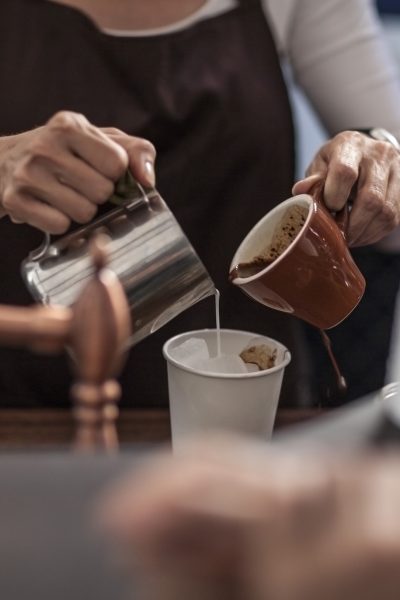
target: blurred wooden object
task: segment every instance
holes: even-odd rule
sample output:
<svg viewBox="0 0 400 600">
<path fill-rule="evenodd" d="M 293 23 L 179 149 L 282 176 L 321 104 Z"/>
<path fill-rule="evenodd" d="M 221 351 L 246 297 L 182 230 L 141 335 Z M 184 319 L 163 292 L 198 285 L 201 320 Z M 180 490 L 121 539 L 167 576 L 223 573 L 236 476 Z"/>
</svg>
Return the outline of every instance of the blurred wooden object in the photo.
<svg viewBox="0 0 400 600">
<path fill-rule="evenodd" d="M 120 397 L 120 386 L 114 378 L 121 370 L 131 331 L 130 311 L 124 291 L 115 273 L 107 268 L 106 238 L 99 236 L 92 241 L 92 258 L 96 274 L 83 290 L 74 306 L 68 342 L 73 355 L 73 365 L 77 374 L 77 382 L 72 389 L 72 396 L 75 402 L 75 414 L 78 426 L 76 444 L 83 449 L 102 445 L 109 450 L 117 450 L 118 442 L 115 424 L 118 414 L 117 403 Z"/>
<path fill-rule="evenodd" d="M 87 450 L 102 447 L 109 451 L 117 450 L 118 446 L 116 423 L 120 393 L 119 385 L 115 379 L 122 367 L 131 333 L 130 311 L 123 288 L 115 274 L 107 268 L 107 238 L 97 235 L 92 241 L 91 254 L 95 270 L 92 278 L 84 288 L 75 304 L 70 308 L 46 306 L 37 306 L 24 308 L 5 306 L 0 306 L 0 342 L 8 345 L 21 346 L 43 353 L 57 353 L 67 346 L 75 376 L 75 380 L 71 393 L 74 403 L 74 413 L 76 421 L 76 448 Z"/>
</svg>

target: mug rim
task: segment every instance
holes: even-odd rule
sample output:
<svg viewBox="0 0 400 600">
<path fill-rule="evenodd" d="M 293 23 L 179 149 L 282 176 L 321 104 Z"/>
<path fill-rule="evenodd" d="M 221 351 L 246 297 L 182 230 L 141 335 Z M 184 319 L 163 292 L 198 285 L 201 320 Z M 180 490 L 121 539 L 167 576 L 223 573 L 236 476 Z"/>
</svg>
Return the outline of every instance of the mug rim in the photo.
<svg viewBox="0 0 400 600">
<path fill-rule="evenodd" d="M 251 276 L 245 277 L 236 277 L 231 281 L 235 285 L 241 286 L 244 284 L 258 279 L 282 261 L 294 248 L 302 237 L 311 219 L 315 202 L 314 198 L 309 194 L 299 194 L 285 200 L 266 213 L 252 228 L 245 237 L 237 249 L 231 262 L 229 271 L 231 272 L 240 262 L 236 258 L 252 236 L 263 227 L 266 221 L 272 217 L 275 213 L 279 212 L 288 205 L 292 204 L 300 200 L 307 200 L 309 207 L 309 211 L 305 222 L 296 237 L 284 251 L 270 264 Z"/>
</svg>

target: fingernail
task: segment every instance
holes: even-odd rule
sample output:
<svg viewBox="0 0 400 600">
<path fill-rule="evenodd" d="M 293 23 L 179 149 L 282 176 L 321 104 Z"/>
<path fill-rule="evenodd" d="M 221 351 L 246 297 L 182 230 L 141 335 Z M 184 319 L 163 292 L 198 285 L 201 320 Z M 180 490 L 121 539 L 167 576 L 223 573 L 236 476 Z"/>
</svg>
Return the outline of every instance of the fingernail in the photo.
<svg viewBox="0 0 400 600">
<path fill-rule="evenodd" d="M 146 160 L 144 165 L 145 167 L 146 176 L 147 182 L 151 188 L 155 186 L 155 174 L 154 167 L 153 163 L 149 160 Z"/>
</svg>

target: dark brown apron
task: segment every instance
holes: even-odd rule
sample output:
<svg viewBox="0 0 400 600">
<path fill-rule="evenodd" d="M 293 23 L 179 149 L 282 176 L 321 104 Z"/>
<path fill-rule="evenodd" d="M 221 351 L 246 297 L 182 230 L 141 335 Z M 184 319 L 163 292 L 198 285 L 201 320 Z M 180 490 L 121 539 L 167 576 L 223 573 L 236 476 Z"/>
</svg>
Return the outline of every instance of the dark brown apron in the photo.
<svg viewBox="0 0 400 600">
<path fill-rule="evenodd" d="M 0 79 L 3 91 L 0 95 L 0 134 L 12 134 L 44 123 L 58 110 L 80 111 L 96 125 L 118 127 L 129 133 L 150 139 L 157 148 L 157 186 L 202 259 L 221 293 L 221 319 L 223 327 L 244 329 L 276 338 L 288 346 L 294 355 L 292 364 L 286 373 L 285 402 L 294 403 L 302 383 L 296 371 L 296 357 L 302 357 L 302 349 L 297 349 L 295 330 L 299 325 L 292 317 L 258 306 L 228 282 L 229 264 L 236 248 L 250 228 L 273 206 L 290 195 L 294 169 L 293 130 L 290 106 L 274 42 L 259 0 L 241 0 L 236 9 L 198 23 L 187 29 L 158 36 L 138 37 L 113 37 L 102 33 L 90 19 L 78 10 L 44 0 L 2 0 L 0 4 Z M 207 299 L 192 308 L 133 349 L 122 377 L 125 404 L 140 406 L 162 406 L 167 404 L 166 370 L 161 352 L 163 342 L 170 336 L 185 330 L 215 326 L 213 299 Z M 27 352 L 3 349 L 0 353 L 0 402 L 4 405 L 47 405 L 68 403 L 69 371 L 64 358 L 37 357 Z M 24 304 L 32 302 L 19 274 L 20 261 L 41 241 L 41 234 L 26 226 L 17 226 L 4 219 L 0 222 L 0 302 Z"/>
</svg>

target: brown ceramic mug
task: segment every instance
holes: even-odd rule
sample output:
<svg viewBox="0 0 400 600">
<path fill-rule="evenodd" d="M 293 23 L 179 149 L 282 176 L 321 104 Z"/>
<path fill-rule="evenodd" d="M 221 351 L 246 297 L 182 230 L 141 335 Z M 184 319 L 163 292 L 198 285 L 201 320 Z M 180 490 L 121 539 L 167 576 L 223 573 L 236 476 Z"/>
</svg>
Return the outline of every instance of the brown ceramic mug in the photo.
<svg viewBox="0 0 400 600">
<path fill-rule="evenodd" d="M 321 329 L 328 329 L 337 325 L 347 317 L 359 303 L 365 290 L 365 280 L 353 260 L 346 243 L 345 232 L 348 213 L 347 208 L 334 218 L 321 201 L 323 183 L 319 182 L 308 194 L 297 195 L 281 203 L 263 217 L 246 236 L 233 257 L 230 270 L 230 280 L 252 298 L 269 307 L 292 314 Z M 285 249 L 270 262 L 260 259 L 271 246 L 271 242 L 279 237 L 283 220 L 287 219 L 286 215 L 297 211 L 302 213 L 304 222 Z"/>
</svg>

